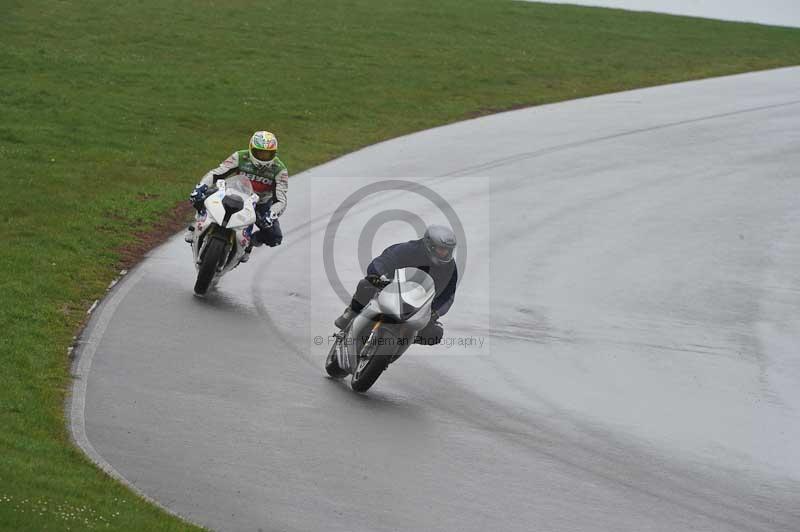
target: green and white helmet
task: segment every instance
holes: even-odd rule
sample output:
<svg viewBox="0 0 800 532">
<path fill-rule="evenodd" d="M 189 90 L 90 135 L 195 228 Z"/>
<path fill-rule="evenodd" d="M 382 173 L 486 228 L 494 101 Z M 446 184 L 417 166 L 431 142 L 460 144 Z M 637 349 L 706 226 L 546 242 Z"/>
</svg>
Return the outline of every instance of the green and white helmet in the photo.
<svg viewBox="0 0 800 532">
<path fill-rule="evenodd" d="M 266 131 L 257 131 L 251 137 L 249 145 L 249 152 L 251 160 L 255 166 L 266 166 L 270 165 L 277 154 L 278 144 L 277 138 L 273 133 Z"/>
</svg>

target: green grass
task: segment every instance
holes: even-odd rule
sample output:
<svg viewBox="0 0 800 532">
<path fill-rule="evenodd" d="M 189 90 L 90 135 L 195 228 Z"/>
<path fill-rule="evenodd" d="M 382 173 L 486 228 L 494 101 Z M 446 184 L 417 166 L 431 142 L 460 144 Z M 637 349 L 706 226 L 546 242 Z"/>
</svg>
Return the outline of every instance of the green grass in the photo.
<svg viewBox="0 0 800 532">
<path fill-rule="evenodd" d="M 0 184 L 6 193 L 0 209 L 6 227 L 0 237 L 0 530 L 108 528 L 170 530 L 188 527 L 143 502 L 97 470 L 69 442 L 62 408 L 69 384 L 67 350 L 90 302 L 101 295 L 116 272 L 120 248 L 183 198 L 202 173 L 245 143 L 252 130 L 266 128 L 279 134 L 283 159 L 294 173 L 364 145 L 409 132 L 487 112 L 657 84 L 800 63 L 800 31 L 648 14 L 489 0 L 418 0 L 382 2 L 370 0 L 85 1 L 81 2 L 0 0 Z"/>
</svg>

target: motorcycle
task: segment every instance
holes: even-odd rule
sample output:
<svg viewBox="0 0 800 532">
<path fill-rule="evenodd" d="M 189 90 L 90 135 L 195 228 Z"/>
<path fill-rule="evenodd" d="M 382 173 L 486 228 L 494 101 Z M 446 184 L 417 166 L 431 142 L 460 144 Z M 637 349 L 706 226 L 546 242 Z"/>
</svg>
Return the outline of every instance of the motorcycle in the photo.
<svg viewBox="0 0 800 532">
<path fill-rule="evenodd" d="M 256 221 L 255 205 L 258 199 L 249 180 L 245 176 L 217 180 L 214 187 L 207 190 L 203 210 L 197 214 L 193 233 L 192 248 L 197 274 L 194 290 L 195 294 L 202 296 L 226 274 L 238 265 L 250 242 L 253 225 Z"/>
<path fill-rule="evenodd" d="M 355 317 L 347 328 L 333 335 L 333 345 L 326 359 L 325 368 L 330 377 L 341 378 L 352 375 L 350 386 L 356 392 L 366 392 L 386 369 L 404 353 L 413 342 L 415 337 L 428 323 L 431 317 L 431 305 L 435 295 L 434 281 L 425 271 L 410 267 L 396 270 L 392 281 L 373 297 L 359 315 Z"/>
</svg>

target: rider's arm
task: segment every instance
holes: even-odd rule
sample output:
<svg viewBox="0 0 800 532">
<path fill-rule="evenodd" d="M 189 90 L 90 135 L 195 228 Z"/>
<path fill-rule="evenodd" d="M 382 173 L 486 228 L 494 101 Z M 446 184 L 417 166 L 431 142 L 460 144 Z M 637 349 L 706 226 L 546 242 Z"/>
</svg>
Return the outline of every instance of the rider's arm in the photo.
<svg viewBox="0 0 800 532">
<path fill-rule="evenodd" d="M 273 217 L 277 217 L 283 214 L 287 206 L 288 180 L 288 171 L 284 169 L 276 176 L 273 196 L 274 200 L 270 208 Z"/>
<path fill-rule="evenodd" d="M 204 175 L 200 182 L 201 185 L 205 184 L 210 187 L 215 183 L 217 179 L 224 179 L 234 174 L 238 171 L 238 152 L 235 152 L 224 161 L 216 168 Z"/>
<path fill-rule="evenodd" d="M 368 275 L 384 275 L 393 279 L 395 270 L 413 265 L 419 261 L 418 256 L 418 250 L 415 241 L 392 245 L 387 248 L 369 264 L 367 271 Z"/>
<path fill-rule="evenodd" d="M 443 291 L 436 295 L 432 303 L 432 308 L 439 316 L 443 316 L 448 312 L 454 301 L 457 285 L 458 275 L 457 268 L 454 266 L 452 275 L 447 285 Z"/>
</svg>

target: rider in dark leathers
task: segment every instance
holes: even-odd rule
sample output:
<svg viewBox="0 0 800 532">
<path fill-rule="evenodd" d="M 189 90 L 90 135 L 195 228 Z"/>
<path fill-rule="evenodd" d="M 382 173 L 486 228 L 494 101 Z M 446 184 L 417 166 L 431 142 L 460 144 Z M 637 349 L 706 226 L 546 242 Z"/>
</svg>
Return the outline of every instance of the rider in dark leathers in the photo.
<svg viewBox="0 0 800 532">
<path fill-rule="evenodd" d="M 390 281 L 397 269 L 415 267 L 429 274 L 434 281 L 436 294 L 432 303 L 431 321 L 418 333 L 415 343 L 431 345 L 440 343 L 443 335 L 443 326 L 437 319 L 445 315 L 453 304 L 458 280 L 458 270 L 453 259 L 456 240 L 454 233 L 447 227 L 434 225 L 427 229 L 423 238 L 393 245 L 387 248 L 369 264 L 367 271 L 367 276 L 360 281 L 350 304 L 341 316 L 335 320 L 335 326 L 343 330 L 374 296 L 381 289 Z"/>
</svg>

